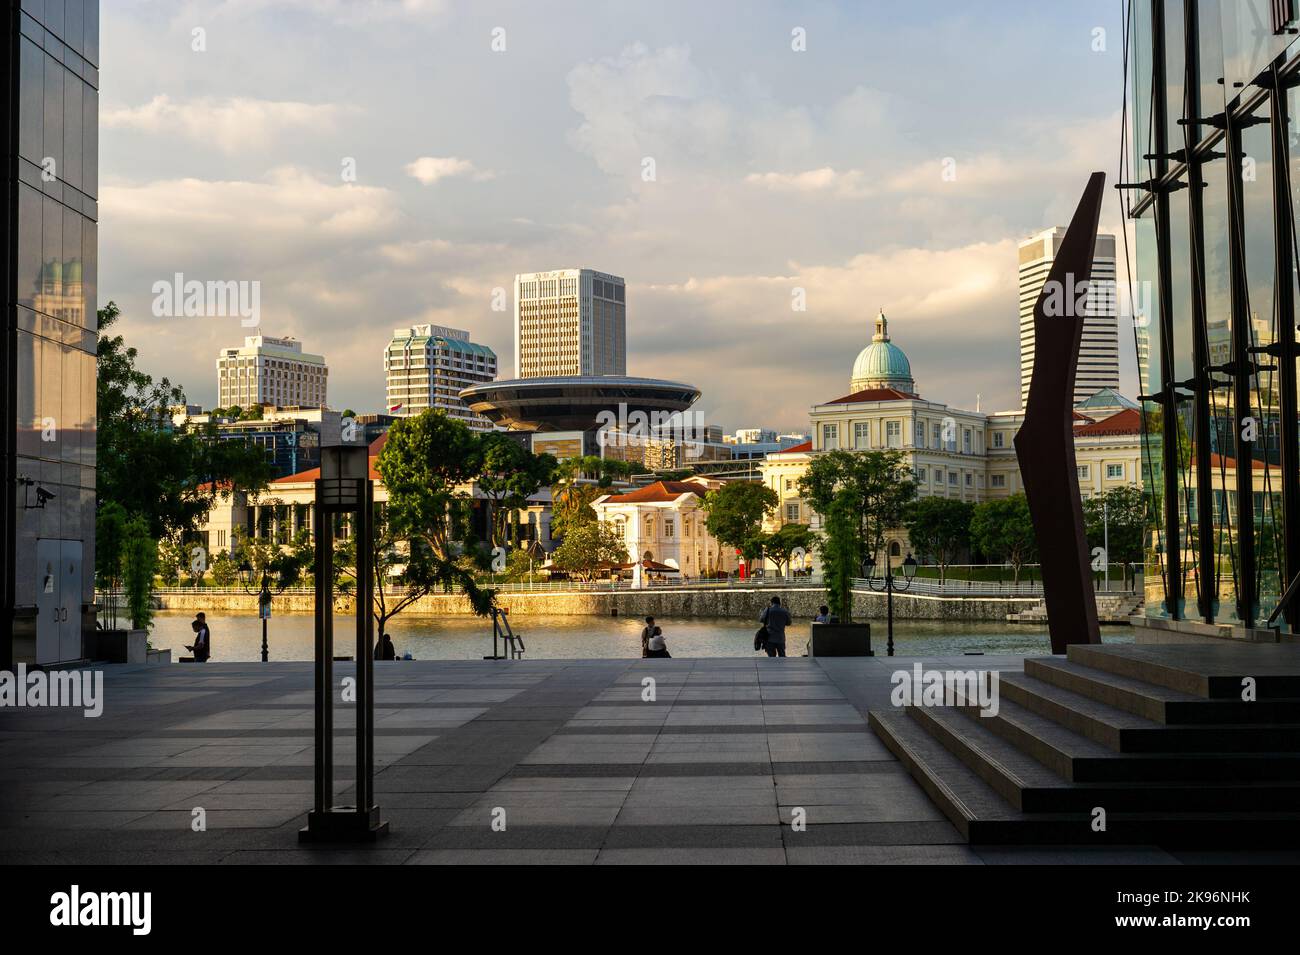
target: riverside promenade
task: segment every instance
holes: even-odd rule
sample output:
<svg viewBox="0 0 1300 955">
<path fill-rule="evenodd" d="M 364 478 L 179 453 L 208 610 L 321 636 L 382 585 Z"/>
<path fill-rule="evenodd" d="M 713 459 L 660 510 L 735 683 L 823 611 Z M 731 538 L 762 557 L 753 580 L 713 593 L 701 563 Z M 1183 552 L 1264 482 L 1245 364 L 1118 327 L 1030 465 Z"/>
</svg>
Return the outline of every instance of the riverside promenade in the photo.
<svg viewBox="0 0 1300 955">
<path fill-rule="evenodd" d="M 312 798 L 312 671 L 309 663 L 106 666 L 102 717 L 64 709 L 0 710 L 0 863 L 136 864 L 485 863 L 916 863 L 965 864 L 1065 862 L 1143 864 L 1240 860 L 1221 853 L 1173 853 L 1142 846 L 1083 849 L 969 847 L 867 726 L 867 708 L 889 707 L 890 674 L 915 662 L 911 658 L 758 659 L 406 662 L 376 664 L 376 792 L 391 833 L 370 847 L 336 848 L 299 847 L 297 836 Z M 1019 669 L 1022 657 L 927 657 L 926 667 Z M 353 754 L 349 707 L 336 709 L 338 772 L 348 774 Z M 339 803 L 347 803 L 348 780 L 341 777 Z M 337 679 L 350 675 L 351 665 L 340 663 Z M 653 680 L 654 700 L 645 700 L 647 679 Z"/>
</svg>

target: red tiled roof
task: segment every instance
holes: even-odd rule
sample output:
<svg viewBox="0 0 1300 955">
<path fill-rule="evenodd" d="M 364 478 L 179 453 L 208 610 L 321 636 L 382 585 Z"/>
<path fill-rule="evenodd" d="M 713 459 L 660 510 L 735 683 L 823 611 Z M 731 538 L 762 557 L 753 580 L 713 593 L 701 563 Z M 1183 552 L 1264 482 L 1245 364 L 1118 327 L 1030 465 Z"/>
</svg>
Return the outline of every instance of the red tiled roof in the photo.
<svg viewBox="0 0 1300 955">
<path fill-rule="evenodd" d="M 1135 435 L 1141 433 L 1141 416 L 1139 411 L 1135 409 L 1126 409 L 1099 421 L 1077 427 L 1074 432 L 1075 435 L 1090 435 L 1095 436 L 1118 435 Z"/>
<path fill-rule="evenodd" d="M 664 481 L 660 480 L 639 489 L 608 497 L 605 503 L 639 503 L 672 502 L 685 493 L 691 493 L 700 496 L 707 490 L 697 483 L 678 481 Z"/>
<path fill-rule="evenodd" d="M 1216 470 L 1222 468 L 1230 472 L 1236 471 L 1236 460 L 1235 456 L 1228 456 L 1211 453 L 1210 458 L 1211 467 Z M 1263 470 L 1266 466 L 1265 462 L 1258 459 L 1252 459 L 1252 470 Z"/>
<path fill-rule="evenodd" d="M 919 395 L 905 392 L 892 388 L 874 388 L 860 391 L 826 402 L 828 404 L 851 403 L 896 400 L 918 399 Z"/>
<path fill-rule="evenodd" d="M 278 478 L 271 481 L 271 485 L 280 484 L 289 484 L 310 483 L 320 478 L 320 468 L 318 467 L 284 477 Z M 372 453 L 368 459 L 369 466 L 368 470 L 370 480 L 382 482 L 382 478 L 375 468 L 377 455 Z"/>
<path fill-rule="evenodd" d="M 812 451 L 812 441 L 809 440 L 774 453 L 795 453 L 808 452 Z"/>
</svg>

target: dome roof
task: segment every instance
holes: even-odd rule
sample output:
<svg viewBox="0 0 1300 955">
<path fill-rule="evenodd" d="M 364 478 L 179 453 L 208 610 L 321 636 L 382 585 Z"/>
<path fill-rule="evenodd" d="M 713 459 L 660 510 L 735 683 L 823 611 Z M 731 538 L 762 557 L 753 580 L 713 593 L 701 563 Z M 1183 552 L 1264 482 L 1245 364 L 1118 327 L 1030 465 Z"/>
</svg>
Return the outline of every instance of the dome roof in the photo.
<svg viewBox="0 0 1300 955">
<path fill-rule="evenodd" d="M 912 393 L 915 389 L 908 358 L 903 350 L 891 342 L 887 330 L 887 321 L 882 310 L 875 321 L 875 332 L 871 343 L 859 353 L 853 367 L 851 385 L 853 391 L 884 387 L 892 387 Z"/>
</svg>

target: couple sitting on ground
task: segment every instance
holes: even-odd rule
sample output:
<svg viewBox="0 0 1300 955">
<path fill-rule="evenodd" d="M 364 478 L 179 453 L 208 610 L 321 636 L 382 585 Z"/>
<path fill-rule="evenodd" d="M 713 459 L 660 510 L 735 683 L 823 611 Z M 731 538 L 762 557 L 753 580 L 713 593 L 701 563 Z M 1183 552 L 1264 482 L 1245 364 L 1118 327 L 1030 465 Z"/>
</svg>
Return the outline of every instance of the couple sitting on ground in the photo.
<svg viewBox="0 0 1300 955">
<path fill-rule="evenodd" d="M 648 615 L 645 619 L 645 626 L 641 634 L 642 658 L 671 658 L 660 627 L 655 625 L 655 618 Z"/>
</svg>

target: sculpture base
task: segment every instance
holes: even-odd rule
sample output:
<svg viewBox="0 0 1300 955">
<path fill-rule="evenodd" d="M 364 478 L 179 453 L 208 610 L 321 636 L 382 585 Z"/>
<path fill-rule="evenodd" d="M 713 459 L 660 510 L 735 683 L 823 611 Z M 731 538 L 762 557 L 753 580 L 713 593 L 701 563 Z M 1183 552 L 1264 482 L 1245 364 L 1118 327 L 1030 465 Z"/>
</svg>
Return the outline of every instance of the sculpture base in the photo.
<svg viewBox="0 0 1300 955">
<path fill-rule="evenodd" d="M 355 807 L 339 806 L 322 812 L 314 810 L 309 812 L 307 826 L 299 830 L 299 843 L 319 844 L 326 843 L 360 843 L 373 842 L 388 833 L 389 823 L 380 819 L 378 806 L 372 806 L 368 812 L 358 812 Z"/>
</svg>

